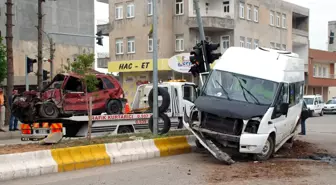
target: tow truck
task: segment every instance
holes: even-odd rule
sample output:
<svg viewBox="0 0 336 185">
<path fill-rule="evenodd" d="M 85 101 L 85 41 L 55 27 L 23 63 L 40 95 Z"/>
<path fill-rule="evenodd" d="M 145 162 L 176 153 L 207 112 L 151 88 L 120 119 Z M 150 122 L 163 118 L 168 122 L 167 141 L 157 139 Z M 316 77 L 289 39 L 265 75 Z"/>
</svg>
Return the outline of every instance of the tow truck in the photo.
<svg viewBox="0 0 336 185">
<path fill-rule="evenodd" d="M 108 115 L 104 113 L 100 115 L 93 115 L 91 131 L 92 136 L 98 136 L 111 135 L 123 133 L 135 133 L 152 128 L 152 108 L 153 87 L 151 83 L 138 86 L 134 99 L 130 107 L 127 103 L 122 114 L 118 114 Z M 158 126 L 160 135 L 161 134 L 167 133 L 171 127 L 175 129 L 183 129 L 183 123 L 182 119 L 185 105 L 192 105 L 196 97 L 197 89 L 197 85 L 183 80 L 170 80 L 170 81 L 159 83 L 158 88 L 159 94 L 158 101 L 160 112 Z M 33 122 L 21 124 L 21 141 L 36 140 L 40 140 L 45 138 L 50 134 L 56 132 L 61 132 L 64 137 L 86 137 L 88 132 L 89 118 L 86 114 L 83 116 L 74 116 L 66 118 L 38 119 Z"/>
</svg>

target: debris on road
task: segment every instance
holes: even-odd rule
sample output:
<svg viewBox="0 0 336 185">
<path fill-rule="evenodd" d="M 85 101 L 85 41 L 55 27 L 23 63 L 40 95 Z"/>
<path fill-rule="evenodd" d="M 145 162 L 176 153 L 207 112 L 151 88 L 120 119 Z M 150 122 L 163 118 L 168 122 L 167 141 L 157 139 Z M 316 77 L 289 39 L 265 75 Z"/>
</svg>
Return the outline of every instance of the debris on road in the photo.
<svg viewBox="0 0 336 185">
<path fill-rule="evenodd" d="M 314 144 L 299 140 L 295 140 L 291 148 L 289 149 L 285 147 L 281 148 L 274 156 L 276 158 L 294 158 L 299 159 L 306 158 L 317 153 L 327 153 L 328 151 L 324 149 L 320 148 Z"/>
<path fill-rule="evenodd" d="M 306 166 L 327 165 L 323 163 L 312 162 L 312 161 L 308 162 L 298 161 L 274 161 L 270 160 L 270 161 L 254 163 L 255 162 L 241 163 L 236 163 L 236 165 L 227 166 L 221 165 L 217 165 L 214 167 L 213 163 L 209 169 L 211 175 L 207 178 L 207 182 L 212 183 L 227 182 L 237 180 L 256 179 L 254 178 L 263 179 L 276 179 L 289 178 L 309 176 L 311 175 L 309 168 Z"/>
</svg>

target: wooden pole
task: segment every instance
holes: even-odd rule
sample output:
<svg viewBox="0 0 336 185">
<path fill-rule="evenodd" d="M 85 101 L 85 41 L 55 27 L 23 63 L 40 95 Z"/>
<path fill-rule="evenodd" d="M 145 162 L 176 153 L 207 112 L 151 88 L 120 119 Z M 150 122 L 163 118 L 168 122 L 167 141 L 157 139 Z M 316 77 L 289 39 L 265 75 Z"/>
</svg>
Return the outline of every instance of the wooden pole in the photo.
<svg viewBox="0 0 336 185">
<path fill-rule="evenodd" d="M 6 38 L 7 58 L 7 89 L 6 87 L 7 93 L 6 91 L 7 97 L 8 102 L 7 100 L 5 119 L 5 123 L 9 124 L 10 113 L 10 106 L 9 101 L 11 101 L 14 84 L 14 76 L 13 57 L 13 32 L 12 27 L 14 26 L 12 17 L 13 15 L 12 8 L 13 4 L 12 0 L 7 0 L 6 5 L 6 14 L 7 18 L 6 25 Z"/>
</svg>

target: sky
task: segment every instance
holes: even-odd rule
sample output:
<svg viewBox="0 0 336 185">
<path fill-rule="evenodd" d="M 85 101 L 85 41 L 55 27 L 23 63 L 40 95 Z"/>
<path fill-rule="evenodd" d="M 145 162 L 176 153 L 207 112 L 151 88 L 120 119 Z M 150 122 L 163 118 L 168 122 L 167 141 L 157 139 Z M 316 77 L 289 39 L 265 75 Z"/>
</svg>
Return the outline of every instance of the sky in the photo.
<svg viewBox="0 0 336 185">
<path fill-rule="evenodd" d="M 331 12 L 335 12 L 336 0 L 285 0 L 287 1 L 310 9 L 310 22 L 309 27 L 310 47 L 314 49 L 327 50 L 328 32 L 327 34 L 328 28 L 328 21 L 336 20 L 336 13 Z M 103 21 L 108 21 L 108 5 L 103 3 L 96 2 L 95 11 L 96 20 Z M 104 38 L 103 42 L 105 46 L 96 46 L 97 52 L 109 52 L 108 42 L 108 38 Z"/>
</svg>

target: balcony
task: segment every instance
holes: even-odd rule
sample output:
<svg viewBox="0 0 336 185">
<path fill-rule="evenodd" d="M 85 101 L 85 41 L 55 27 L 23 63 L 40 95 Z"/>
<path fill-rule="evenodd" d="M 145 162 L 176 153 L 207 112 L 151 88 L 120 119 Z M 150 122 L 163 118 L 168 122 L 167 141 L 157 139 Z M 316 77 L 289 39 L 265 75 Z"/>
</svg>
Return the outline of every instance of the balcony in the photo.
<svg viewBox="0 0 336 185">
<path fill-rule="evenodd" d="M 313 86 L 336 86 L 336 75 L 334 74 L 330 74 L 323 77 L 320 77 L 310 76 L 308 80 L 308 85 Z"/>
<path fill-rule="evenodd" d="M 109 0 L 97 0 L 97 2 L 99 2 L 109 4 Z"/>
<path fill-rule="evenodd" d="M 205 16 L 207 17 L 202 17 L 203 26 L 204 28 L 209 30 L 209 29 L 213 30 L 218 29 L 234 29 L 234 20 L 230 18 L 219 17 L 215 17 Z M 199 28 L 196 17 L 190 17 L 189 16 L 187 25 L 191 28 Z"/>
</svg>

